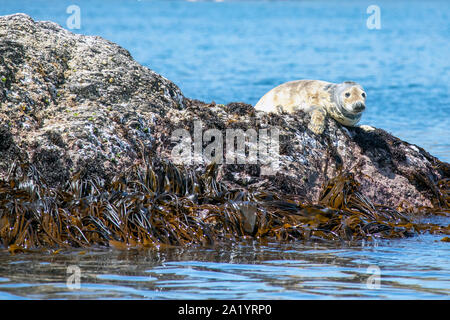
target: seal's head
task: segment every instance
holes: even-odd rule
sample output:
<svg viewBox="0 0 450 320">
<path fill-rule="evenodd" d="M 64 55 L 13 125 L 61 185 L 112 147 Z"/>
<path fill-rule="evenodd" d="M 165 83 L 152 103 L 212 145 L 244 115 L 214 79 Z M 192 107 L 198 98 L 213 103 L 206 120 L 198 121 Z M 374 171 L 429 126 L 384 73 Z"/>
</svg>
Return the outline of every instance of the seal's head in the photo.
<svg viewBox="0 0 450 320">
<path fill-rule="evenodd" d="M 346 81 L 341 83 L 336 86 L 334 94 L 335 96 L 334 98 L 340 113 L 339 121 L 345 125 L 353 126 L 360 120 L 362 113 L 365 109 L 366 94 L 364 90 L 358 83 L 350 81 Z"/>
</svg>

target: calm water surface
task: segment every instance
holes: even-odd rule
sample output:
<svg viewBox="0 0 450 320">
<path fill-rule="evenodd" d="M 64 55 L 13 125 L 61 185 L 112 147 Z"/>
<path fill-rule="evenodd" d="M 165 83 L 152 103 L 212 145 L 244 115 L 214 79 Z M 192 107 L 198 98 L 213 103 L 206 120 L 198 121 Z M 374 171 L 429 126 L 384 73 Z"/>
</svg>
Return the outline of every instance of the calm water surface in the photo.
<svg viewBox="0 0 450 320">
<path fill-rule="evenodd" d="M 208 248 L 178 248 L 155 251 L 124 251 L 100 249 L 53 254 L 21 254 L 12 256 L 6 251 L 0 253 L 0 299 L 211 299 L 328 299 L 332 298 L 397 299 L 448 299 L 450 294 L 450 263 L 448 243 L 436 242 L 437 237 L 426 235 L 399 241 L 382 241 L 355 244 L 297 243 L 284 244 L 280 243 L 261 245 L 251 243 L 229 244 Z M 71 288 L 67 284 L 69 266 L 77 266 L 80 270 L 80 288 Z M 378 288 L 373 278 L 379 270 L 380 279 Z"/>
<path fill-rule="evenodd" d="M 370 30 L 366 27 L 367 9 L 374 1 L 247 1 L 203 2 L 169 1 L 20 1 L 0 0 L 0 15 L 24 12 L 39 20 L 52 20 L 67 28 L 67 7 L 75 3 L 81 8 L 81 30 L 72 30 L 78 33 L 102 36 L 128 49 L 136 60 L 175 82 L 188 97 L 220 103 L 239 101 L 255 104 L 262 95 L 276 85 L 294 79 L 321 79 L 333 82 L 352 80 L 360 82 L 368 93 L 368 108 L 361 122 L 382 128 L 407 141 L 419 145 L 444 161 L 450 160 L 450 1 L 376 1 L 381 10 L 381 30 Z M 0 299 L 39 298 L 69 298 L 232 299 L 364 298 L 448 299 L 450 294 L 450 246 L 440 240 L 442 236 L 424 235 L 410 239 L 361 244 L 308 244 L 304 243 L 256 245 L 252 244 L 226 245 L 216 248 L 196 248 L 141 252 L 122 252 L 106 249 L 89 250 L 83 254 L 77 251 L 56 254 L 23 254 L 12 256 L 5 251 L 0 252 Z M 67 266 L 79 266 L 81 273 L 81 289 L 67 289 Z M 367 282 L 374 266 L 381 269 L 380 289 L 369 289 Z"/>
</svg>

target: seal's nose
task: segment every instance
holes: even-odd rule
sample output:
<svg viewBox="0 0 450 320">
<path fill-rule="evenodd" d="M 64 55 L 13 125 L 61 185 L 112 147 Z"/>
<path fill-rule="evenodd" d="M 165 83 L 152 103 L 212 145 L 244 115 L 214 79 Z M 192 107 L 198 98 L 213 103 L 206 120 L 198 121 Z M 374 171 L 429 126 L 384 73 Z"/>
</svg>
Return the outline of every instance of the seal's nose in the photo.
<svg viewBox="0 0 450 320">
<path fill-rule="evenodd" d="M 353 111 L 359 112 L 363 112 L 361 111 L 365 110 L 365 104 L 361 102 L 356 102 L 358 103 L 355 103 L 353 109 L 355 110 Z"/>
</svg>

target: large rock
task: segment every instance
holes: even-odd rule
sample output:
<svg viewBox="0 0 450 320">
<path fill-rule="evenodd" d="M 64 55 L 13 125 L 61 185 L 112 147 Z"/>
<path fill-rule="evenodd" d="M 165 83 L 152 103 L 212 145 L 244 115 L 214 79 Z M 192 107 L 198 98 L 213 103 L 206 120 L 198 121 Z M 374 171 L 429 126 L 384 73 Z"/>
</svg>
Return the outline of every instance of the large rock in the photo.
<svg viewBox="0 0 450 320">
<path fill-rule="evenodd" d="M 263 175 L 260 164 L 224 165 L 220 167 L 220 178 L 227 184 L 234 187 L 280 192 L 284 194 L 296 194 L 302 196 L 306 202 L 317 203 L 324 187 L 332 178 L 350 173 L 359 184 L 362 194 L 374 203 L 394 207 L 410 208 L 431 207 L 445 203 L 445 197 L 437 187 L 438 182 L 449 177 L 449 165 L 440 161 L 421 148 L 403 141 L 380 129 L 366 131 L 360 128 L 344 127 L 331 118 L 327 118 L 327 128 L 324 134 L 317 136 L 307 128 L 310 116 L 300 111 L 295 114 L 274 115 L 255 111 L 252 106 L 241 103 L 231 103 L 226 106 L 184 100 L 187 107 L 184 111 L 171 110 L 162 127 L 166 132 L 165 138 L 176 129 L 182 127 L 190 131 L 193 137 L 193 124 L 195 120 L 202 120 L 204 129 L 217 128 L 223 130 L 224 142 L 226 134 L 225 129 L 238 128 L 245 130 L 252 128 L 259 132 L 263 128 L 271 129 L 275 127 L 279 129 L 279 168 L 273 174 Z M 167 147 L 170 141 L 160 140 L 159 144 L 163 145 L 162 154 L 170 158 L 172 149 Z"/>
<path fill-rule="evenodd" d="M 14 161 L 33 164 L 49 184 L 62 184 L 75 172 L 103 177 L 106 181 L 133 164 L 142 161 L 145 155 L 170 159 L 177 142 L 170 140 L 176 129 L 186 129 L 194 138 L 194 122 L 201 119 L 204 129 L 220 129 L 225 143 L 226 129 L 239 128 L 244 130 L 253 129 L 259 133 L 261 128 L 279 128 L 279 169 L 268 175 L 261 171 L 261 164 L 220 164 L 219 177 L 224 183 L 237 188 L 275 191 L 286 194 L 295 194 L 309 202 L 317 202 L 326 182 L 343 173 L 351 173 L 360 184 L 362 194 L 375 203 L 391 206 L 430 207 L 446 201 L 437 186 L 438 181 L 449 177 L 448 164 L 441 162 L 421 148 L 403 141 L 380 129 L 368 132 L 358 128 L 346 128 L 329 118 L 324 135 L 317 136 L 306 128 L 310 117 L 300 112 L 293 115 L 277 115 L 255 112 L 252 106 L 242 103 L 232 103 L 225 105 L 208 104 L 184 97 L 176 85 L 133 60 L 128 51 L 102 38 L 74 34 L 51 22 L 35 22 L 24 14 L 0 17 L 0 178 L 5 180 Z M 187 166 L 203 168 L 206 163 L 193 162 Z"/>
<path fill-rule="evenodd" d="M 181 108 L 183 96 L 178 87 L 168 80 L 134 61 L 128 51 L 102 38 L 74 34 L 51 22 L 36 22 L 23 13 L 0 18 L 0 122 L 0 176 L 4 177 L 12 160 L 31 161 L 50 183 L 60 183 L 67 179 L 73 171 L 82 170 L 87 173 L 108 176 L 129 166 L 137 159 L 141 158 L 140 149 L 151 146 L 153 142 L 155 122 L 164 117 L 168 110 Z"/>
</svg>

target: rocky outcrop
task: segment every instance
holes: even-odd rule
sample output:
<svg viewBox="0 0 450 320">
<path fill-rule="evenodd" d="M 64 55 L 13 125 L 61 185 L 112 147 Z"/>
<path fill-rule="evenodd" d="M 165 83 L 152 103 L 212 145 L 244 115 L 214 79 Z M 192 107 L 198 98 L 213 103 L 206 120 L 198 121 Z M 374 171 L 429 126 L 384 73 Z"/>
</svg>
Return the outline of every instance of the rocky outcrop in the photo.
<svg viewBox="0 0 450 320">
<path fill-rule="evenodd" d="M 437 186 L 439 181 L 449 178 L 448 164 L 441 162 L 421 148 L 401 140 L 380 129 L 367 132 L 359 128 L 347 128 L 328 118 L 326 132 L 319 137 L 306 128 L 310 117 L 304 113 L 278 115 L 256 112 L 250 104 L 232 103 L 225 105 L 209 104 L 184 97 L 179 88 L 168 80 L 134 61 L 129 52 L 115 44 L 101 38 L 74 34 L 51 22 L 35 22 L 25 14 L 0 17 L 0 179 L 7 179 L 14 163 L 30 163 L 37 169 L 48 185 L 64 184 L 75 172 L 87 177 L 96 176 L 108 181 L 134 164 L 142 162 L 145 157 L 172 159 L 177 142 L 171 139 L 176 130 L 185 129 L 192 138 L 195 134 L 195 121 L 201 121 L 203 126 L 201 148 L 203 153 L 210 142 L 203 135 L 207 129 L 218 129 L 223 135 L 223 153 L 227 153 L 226 129 L 254 130 L 259 134 L 265 129 L 277 128 L 279 132 L 279 165 L 272 174 L 262 171 L 261 163 L 227 164 L 225 159 L 219 167 L 219 180 L 230 187 L 251 190 L 263 190 L 296 195 L 306 202 L 316 203 L 327 181 L 342 174 L 351 174 L 360 185 L 361 193 L 374 203 L 395 207 L 431 207 L 446 202 L 445 197 Z M 186 161 L 186 167 L 203 169 L 207 163 L 203 161 Z"/>
<path fill-rule="evenodd" d="M 128 51 L 102 38 L 74 34 L 51 22 L 36 22 L 22 13 L 0 18 L 0 152 L 0 176 L 4 177 L 13 160 L 31 161 L 49 182 L 55 184 L 66 181 L 72 173 L 81 170 L 86 174 L 99 174 L 106 177 L 126 168 L 141 158 L 142 148 L 151 148 L 155 138 L 154 129 L 160 119 L 164 118 L 169 109 L 182 109 L 183 95 L 176 85 L 133 60 Z"/>
<path fill-rule="evenodd" d="M 308 203 L 317 203 L 321 192 L 328 181 L 345 173 L 351 173 L 360 186 L 361 192 L 374 203 L 395 207 L 400 206 L 411 208 L 430 207 L 445 201 L 436 184 L 448 176 L 448 164 L 443 163 L 418 146 L 410 144 L 395 137 L 381 129 L 366 131 L 360 128 L 344 127 L 331 118 L 327 118 L 327 127 L 324 134 L 317 136 L 307 128 L 311 116 L 300 111 L 295 114 L 287 114 L 279 115 L 256 112 L 251 105 L 231 103 L 226 106 L 207 104 L 197 101 L 185 101 L 186 109 L 182 111 L 172 110 L 163 127 L 168 133 L 183 126 L 193 134 L 193 124 L 196 119 L 204 120 L 204 130 L 211 128 L 219 128 L 225 133 L 225 129 L 254 129 L 259 132 L 264 128 L 279 128 L 279 167 L 272 175 L 263 175 L 261 164 L 229 165 L 221 165 L 219 177 L 229 186 L 299 195 Z M 172 149 L 165 147 L 170 144 L 164 140 L 159 140 L 163 146 L 161 153 L 168 158 Z"/>
</svg>

